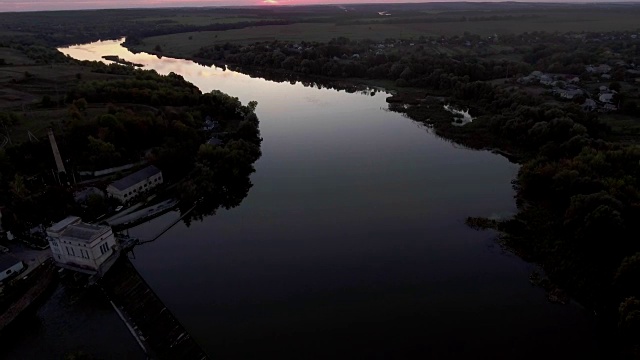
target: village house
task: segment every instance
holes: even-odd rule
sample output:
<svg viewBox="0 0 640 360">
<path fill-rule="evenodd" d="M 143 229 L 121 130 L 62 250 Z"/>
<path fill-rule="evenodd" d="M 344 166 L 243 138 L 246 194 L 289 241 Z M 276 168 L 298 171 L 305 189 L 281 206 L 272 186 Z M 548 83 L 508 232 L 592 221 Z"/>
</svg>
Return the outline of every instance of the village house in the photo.
<svg viewBox="0 0 640 360">
<path fill-rule="evenodd" d="M 47 234 L 53 258 L 58 266 L 89 274 L 94 274 L 100 271 L 100 267 L 113 255 L 117 253 L 116 248 L 116 241 L 110 226 L 95 225 L 83 223 L 79 217 L 70 216 L 47 229 Z"/>
<path fill-rule="evenodd" d="M 569 99 L 570 100 L 581 96 L 585 93 L 580 89 L 574 88 L 570 88 L 566 89 L 554 89 L 554 93 L 558 94 L 561 97 L 565 99 Z"/>
<path fill-rule="evenodd" d="M 541 84 L 546 85 L 548 86 L 553 84 L 554 80 L 553 79 L 551 76 L 545 74 L 545 75 L 540 76 L 540 78 L 539 80 Z"/>
<path fill-rule="evenodd" d="M 163 183 L 163 179 L 161 170 L 154 166 L 149 166 L 112 183 L 107 188 L 107 192 L 110 196 L 119 200 L 124 203 L 129 201 L 142 193 L 144 193 Z"/>
<path fill-rule="evenodd" d="M 26 269 L 24 262 L 23 262 L 14 256 L 10 254 L 0 254 L 0 284 L 6 280 L 10 279 L 20 273 Z"/>
<path fill-rule="evenodd" d="M 574 77 L 569 79 L 568 78 L 568 83 L 573 84 L 578 84 L 580 82 L 580 78 L 578 77 Z"/>
<path fill-rule="evenodd" d="M 603 103 L 610 103 L 613 101 L 614 93 L 601 93 L 599 96 L 599 101 Z"/>
<path fill-rule="evenodd" d="M 597 109 L 597 104 L 594 100 L 590 99 L 586 99 L 584 103 L 581 106 L 583 111 L 593 111 Z"/>
<path fill-rule="evenodd" d="M 611 71 L 611 67 L 606 64 L 602 64 L 598 66 L 586 66 L 585 70 L 590 73 L 601 74 L 607 73 Z"/>
</svg>

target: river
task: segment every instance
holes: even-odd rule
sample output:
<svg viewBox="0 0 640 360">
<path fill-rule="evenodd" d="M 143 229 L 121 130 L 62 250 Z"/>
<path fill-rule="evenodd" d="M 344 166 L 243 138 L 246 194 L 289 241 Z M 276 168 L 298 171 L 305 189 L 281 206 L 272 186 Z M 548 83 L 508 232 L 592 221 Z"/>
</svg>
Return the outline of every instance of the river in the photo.
<svg viewBox="0 0 640 360">
<path fill-rule="evenodd" d="M 253 186 L 241 205 L 187 226 L 181 222 L 156 241 L 136 248 L 134 263 L 139 272 L 212 358 L 438 358 L 534 359 L 554 357 L 592 358 L 597 351 L 593 320 L 578 304 L 562 306 L 548 303 L 544 290 L 531 285 L 527 277 L 536 267 L 503 250 L 495 241 L 495 233 L 474 231 L 463 224 L 466 216 L 507 216 L 516 212 L 511 183 L 519 168 L 491 152 L 463 149 L 432 134 L 428 129 L 399 114 L 386 111 L 385 93 L 352 93 L 288 82 L 278 83 L 227 70 L 201 66 L 190 61 L 130 53 L 119 41 L 105 41 L 61 49 L 66 54 L 80 60 L 101 60 L 102 55 L 115 55 L 163 74 L 178 73 L 205 92 L 218 89 L 244 101 L 258 100 L 263 155 L 251 179 Z M 172 212 L 132 230 L 131 235 L 149 237 L 179 215 Z"/>
</svg>

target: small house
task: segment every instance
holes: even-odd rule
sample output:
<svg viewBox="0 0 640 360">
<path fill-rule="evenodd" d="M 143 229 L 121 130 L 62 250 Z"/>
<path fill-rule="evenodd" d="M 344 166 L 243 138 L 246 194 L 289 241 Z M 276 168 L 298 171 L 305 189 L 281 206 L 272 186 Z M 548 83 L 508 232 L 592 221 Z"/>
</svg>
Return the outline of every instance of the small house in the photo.
<svg viewBox="0 0 640 360">
<path fill-rule="evenodd" d="M 540 83 L 544 85 L 548 85 L 549 86 L 553 84 L 553 79 L 551 76 L 547 75 L 542 75 L 540 78 Z"/>
<path fill-rule="evenodd" d="M 583 91 L 580 89 L 564 89 L 566 90 L 561 90 L 559 91 L 559 95 L 563 98 L 568 99 L 570 100 L 583 95 Z"/>
<path fill-rule="evenodd" d="M 594 100 L 590 99 L 586 99 L 584 103 L 581 106 L 582 110 L 585 111 L 593 111 L 597 109 L 597 104 Z"/>
<path fill-rule="evenodd" d="M 610 103 L 613 101 L 614 93 L 603 93 L 605 94 L 600 94 L 599 99 L 600 102 L 605 103 Z"/>
</svg>

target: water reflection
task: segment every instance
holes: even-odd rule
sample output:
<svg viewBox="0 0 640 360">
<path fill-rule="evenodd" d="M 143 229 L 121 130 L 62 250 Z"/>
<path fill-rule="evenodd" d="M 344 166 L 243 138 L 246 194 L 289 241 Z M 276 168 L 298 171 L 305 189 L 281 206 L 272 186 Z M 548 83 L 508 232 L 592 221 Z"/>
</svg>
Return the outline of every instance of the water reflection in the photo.
<svg viewBox="0 0 640 360">
<path fill-rule="evenodd" d="M 230 67 L 228 71 L 225 67 L 217 67 L 211 63 L 200 63 L 188 60 L 178 59 L 149 54 L 143 52 L 133 53 L 123 46 L 124 39 L 116 40 L 99 41 L 91 44 L 77 45 L 58 49 L 63 53 L 75 59 L 80 59 L 88 61 L 98 61 L 111 64 L 116 62 L 102 58 L 104 55 L 115 56 L 127 61 L 142 65 L 142 69 L 152 69 L 164 75 L 174 72 L 179 74 L 189 81 L 193 83 L 205 92 L 215 89 L 211 84 L 217 80 L 224 79 L 226 92 L 232 95 L 242 93 L 240 85 L 246 82 L 247 78 L 252 79 L 264 79 L 270 82 L 296 84 L 306 87 L 321 89 L 329 89 L 374 96 L 379 92 L 385 92 L 382 89 L 327 79 L 305 77 L 299 74 L 285 73 L 254 69 L 247 69 L 236 67 Z M 262 82 L 255 82 L 254 86 Z M 269 88 L 267 84 L 263 89 Z M 236 86 L 232 84 L 237 81 Z"/>
</svg>

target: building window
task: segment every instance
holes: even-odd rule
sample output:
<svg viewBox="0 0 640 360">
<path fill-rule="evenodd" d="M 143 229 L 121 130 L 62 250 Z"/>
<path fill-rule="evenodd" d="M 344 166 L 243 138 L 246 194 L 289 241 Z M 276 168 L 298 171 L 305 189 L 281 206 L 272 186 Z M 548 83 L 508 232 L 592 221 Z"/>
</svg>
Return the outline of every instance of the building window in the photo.
<svg viewBox="0 0 640 360">
<path fill-rule="evenodd" d="M 100 246 L 101 254 L 105 254 L 109 249 L 109 244 L 107 243 L 105 243 Z"/>
<path fill-rule="evenodd" d="M 74 252 L 73 248 L 71 248 L 67 246 L 66 249 L 67 250 L 67 254 L 71 256 L 75 256 L 75 252 Z"/>
</svg>

